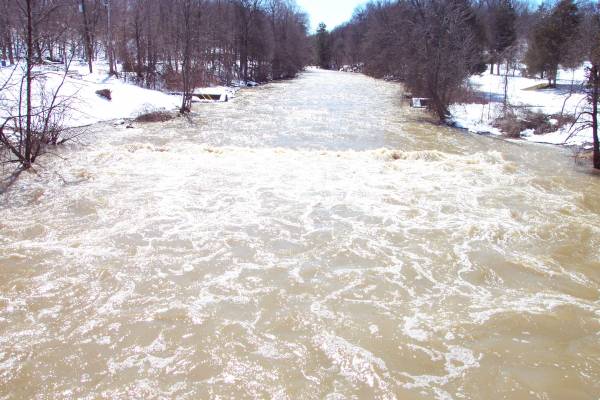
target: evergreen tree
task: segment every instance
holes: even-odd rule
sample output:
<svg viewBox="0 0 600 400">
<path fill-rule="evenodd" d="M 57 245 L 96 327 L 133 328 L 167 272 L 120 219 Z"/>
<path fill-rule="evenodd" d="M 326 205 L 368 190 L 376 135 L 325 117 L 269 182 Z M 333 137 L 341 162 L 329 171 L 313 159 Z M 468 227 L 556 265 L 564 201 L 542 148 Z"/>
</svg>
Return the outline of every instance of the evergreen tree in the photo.
<svg viewBox="0 0 600 400">
<path fill-rule="evenodd" d="M 317 62 L 318 66 L 324 69 L 329 69 L 331 64 L 331 53 L 330 36 L 327 27 L 324 23 L 320 23 L 318 28 L 316 37 L 317 55 Z"/>
<path fill-rule="evenodd" d="M 515 44 L 517 37 L 515 22 L 517 18 L 517 15 L 511 0 L 500 0 L 492 6 L 490 13 L 490 22 L 488 26 L 489 31 L 488 36 L 492 65 L 491 64 L 492 74 L 494 71 L 494 64 L 498 64 L 498 74 L 502 62 L 506 60 L 506 51 Z"/>
<path fill-rule="evenodd" d="M 577 38 L 582 17 L 577 5 L 573 0 L 561 0 L 550 13 L 541 12 L 545 14 L 534 28 L 525 59 L 527 65 L 530 73 L 546 75 L 550 86 L 556 86 L 556 77 L 559 65 L 569 61 L 569 57 L 570 53 L 569 48 Z"/>
<path fill-rule="evenodd" d="M 458 11 L 457 17 L 461 19 L 461 24 L 470 31 L 470 51 L 467 57 L 468 57 L 470 65 L 468 71 L 472 74 L 480 74 L 486 71 L 487 67 L 483 53 L 485 46 L 485 29 L 481 21 L 475 13 L 470 0 L 447 0 L 451 8 Z"/>
</svg>

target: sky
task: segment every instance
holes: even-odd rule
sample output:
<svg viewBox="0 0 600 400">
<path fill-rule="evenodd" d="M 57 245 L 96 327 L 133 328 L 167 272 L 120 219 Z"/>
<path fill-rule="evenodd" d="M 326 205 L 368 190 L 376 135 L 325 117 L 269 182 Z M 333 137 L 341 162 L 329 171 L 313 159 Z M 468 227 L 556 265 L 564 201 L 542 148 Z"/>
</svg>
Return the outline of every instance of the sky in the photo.
<svg viewBox="0 0 600 400">
<path fill-rule="evenodd" d="M 311 23 L 311 30 L 315 31 L 320 22 L 324 22 L 330 30 L 343 23 L 351 19 L 354 9 L 358 6 L 366 3 L 366 0 L 297 0 L 298 5 L 305 11 L 308 13 Z"/>
</svg>

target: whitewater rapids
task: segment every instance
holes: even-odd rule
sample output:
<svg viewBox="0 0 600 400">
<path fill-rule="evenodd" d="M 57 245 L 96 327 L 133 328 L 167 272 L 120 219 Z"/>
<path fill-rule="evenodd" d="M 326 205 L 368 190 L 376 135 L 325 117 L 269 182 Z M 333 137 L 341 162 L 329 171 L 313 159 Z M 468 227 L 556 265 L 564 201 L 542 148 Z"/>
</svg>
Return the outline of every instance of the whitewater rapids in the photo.
<svg viewBox="0 0 600 400">
<path fill-rule="evenodd" d="M 25 172 L 0 202 L 0 398 L 117 398 L 430 399 L 599 399 L 600 386 L 600 180 L 576 169 L 565 150 L 480 137 L 438 126 L 401 103 L 401 86 L 352 74 L 308 70 L 298 79 L 243 91 L 230 103 L 197 106 L 193 118 L 127 128 L 111 123 L 94 126 L 84 140 L 43 158 L 37 174 Z"/>
</svg>

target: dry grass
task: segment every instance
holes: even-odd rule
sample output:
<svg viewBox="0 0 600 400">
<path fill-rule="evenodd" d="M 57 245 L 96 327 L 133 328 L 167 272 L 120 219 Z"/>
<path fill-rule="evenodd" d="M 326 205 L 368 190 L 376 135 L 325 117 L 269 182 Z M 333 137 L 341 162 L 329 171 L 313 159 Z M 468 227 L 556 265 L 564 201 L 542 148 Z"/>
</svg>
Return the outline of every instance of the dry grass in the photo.
<svg viewBox="0 0 600 400">
<path fill-rule="evenodd" d="M 553 88 L 547 83 L 539 83 L 541 84 L 534 85 L 534 86 L 523 89 L 523 90 L 528 91 L 532 91 L 543 90 Z"/>
<path fill-rule="evenodd" d="M 139 115 L 135 120 L 135 122 L 142 123 L 150 123 L 165 122 L 174 119 L 175 117 L 172 112 L 162 111 L 149 111 L 151 112 L 146 112 Z"/>
<path fill-rule="evenodd" d="M 534 135 L 540 135 L 556 131 L 565 126 L 569 126 L 573 124 L 576 119 L 571 115 L 566 114 L 562 115 L 558 114 L 553 115 L 549 115 L 539 112 L 527 110 L 521 113 L 509 112 L 503 117 L 498 119 L 494 122 L 494 126 L 499 129 L 507 136 L 513 138 L 519 138 L 524 130 L 533 130 Z"/>
<path fill-rule="evenodd" d="M 519 138 L 522 131 L 526 129 L 522 121 L 512 114 L 509 114 L 505 116 L 494 121 L 493 126 L 497 128 L 506 136 L 512 138 Z"/>
</svg>

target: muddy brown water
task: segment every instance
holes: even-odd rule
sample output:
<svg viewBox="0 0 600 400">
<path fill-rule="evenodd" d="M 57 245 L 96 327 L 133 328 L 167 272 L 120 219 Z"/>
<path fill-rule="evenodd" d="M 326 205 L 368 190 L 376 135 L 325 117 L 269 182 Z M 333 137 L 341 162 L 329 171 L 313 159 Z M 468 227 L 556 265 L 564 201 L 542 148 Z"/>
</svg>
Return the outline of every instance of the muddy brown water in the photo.
<svg viewBox="0 0 600 400">
<path fill-rule="evenodd" d="M 401 87 L 354 74 L 308 71 L 298 79 L 244 91 L 231 103 L 198 106 L 192 123 L 182 120 L 126 128 L 107 123 L 93 127 L 83 143 L 70 145 L 57 157 L 44 157 L 38 174 L 25 173 L 0 202 L 0 399 L 174 398 L 363 399 L 599 399 L 600 391 L 600 179 L 577 170 L 565 150 L 475 136 L 423 122 L 422 115 L 400 104 Z"/>
</svg>

